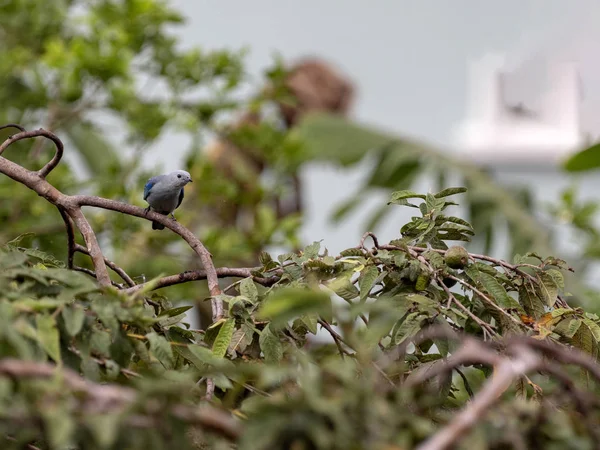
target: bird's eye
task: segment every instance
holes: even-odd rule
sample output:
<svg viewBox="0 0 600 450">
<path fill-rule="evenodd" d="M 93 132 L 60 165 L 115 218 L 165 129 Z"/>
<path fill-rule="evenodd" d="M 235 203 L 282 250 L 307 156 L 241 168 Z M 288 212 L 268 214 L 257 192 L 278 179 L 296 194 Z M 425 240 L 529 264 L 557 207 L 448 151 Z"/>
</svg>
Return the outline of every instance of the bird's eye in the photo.
<svg viewBox="0 0 600 450">
<path fill-rule="evenodd" d="M 179 174 L 178 173 L 177 178 L 181 178 L 181 175 Z"/>
</svg>

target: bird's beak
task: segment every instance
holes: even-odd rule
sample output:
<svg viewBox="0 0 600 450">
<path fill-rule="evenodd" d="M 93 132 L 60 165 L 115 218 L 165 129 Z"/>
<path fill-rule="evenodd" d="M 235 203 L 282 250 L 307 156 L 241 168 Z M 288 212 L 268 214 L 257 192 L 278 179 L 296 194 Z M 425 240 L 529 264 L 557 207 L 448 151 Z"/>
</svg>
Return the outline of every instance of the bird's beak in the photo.
<svg viewBox="0 0 600 450">
<path fill-rule="evenodd" d="M 189 181 L 190 183 L 194 181 L 190 178 Z"/>
</svg>

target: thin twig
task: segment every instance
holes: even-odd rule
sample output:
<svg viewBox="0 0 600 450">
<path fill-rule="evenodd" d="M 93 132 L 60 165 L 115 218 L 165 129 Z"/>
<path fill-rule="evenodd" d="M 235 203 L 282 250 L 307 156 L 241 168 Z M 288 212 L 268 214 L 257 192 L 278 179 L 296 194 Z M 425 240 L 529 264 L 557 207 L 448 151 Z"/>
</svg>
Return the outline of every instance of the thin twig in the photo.
<svg viewBox="0 0 600 450">
<path fill-rule="evenodd" d="M 153 290 L 162 288 L 182 283 L 193 281 L 202 280 L 207 278 L 207 272 L 203 270 L 198 270 L 194 271 L 188 271 L 173 275 L 163 277 L 159 279 L 136 285 L 127 289 L 126 292 L 130 294 L 143 290 L 147 285 L 151 285 Z M 268 277 L 270 278 L 254 277 L 251 272 L 257 269 L 253 268 L 229 268 L 223 267 L 216 270 L 218 278 L 237 277 L 245 278 L 252 277 L 254 281 L 264 286 L 269 286 L 275 283 L 279 280 L 278 276 Z"/>
<path fill-rule="evenodd" d="M 481 291 L 474 286 L 457 277 L 450 275 L 449 278 L 454 280 L 458 282 L 464 286 L 477 294 L 491 306 L 507 317 L 512 321 L 521 327 L 528 329 L 528 328 L 525 324 L 518 320 L 498 305 L 486 295 Z"/>
</svg>

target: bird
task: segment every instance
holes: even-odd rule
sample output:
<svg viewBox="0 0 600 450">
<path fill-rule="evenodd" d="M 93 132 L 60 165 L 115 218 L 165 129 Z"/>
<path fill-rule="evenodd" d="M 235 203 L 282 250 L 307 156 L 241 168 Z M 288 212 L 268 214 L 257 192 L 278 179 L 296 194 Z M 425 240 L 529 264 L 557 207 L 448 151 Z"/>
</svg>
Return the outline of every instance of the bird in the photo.
<svg viewBox="0 0 600 450">
<path fill-rule="evenodd" d="M 146 212 L 152 210 L 164 215 L 171 215 L 172 219 L 176 220 L 173 213 L 181 204 L 184 197 L 184 187 L 192 181 L 190 174 L 186 171 L 182 170 L 177 170 L 167 174 L 155 176 L 149 179 L 144 186 L 144 193 L 143 198 L 148 204 Z M 161 230 L 166 227 L 158 222 L 152 221 L 152 230 Z"/>
</svg>

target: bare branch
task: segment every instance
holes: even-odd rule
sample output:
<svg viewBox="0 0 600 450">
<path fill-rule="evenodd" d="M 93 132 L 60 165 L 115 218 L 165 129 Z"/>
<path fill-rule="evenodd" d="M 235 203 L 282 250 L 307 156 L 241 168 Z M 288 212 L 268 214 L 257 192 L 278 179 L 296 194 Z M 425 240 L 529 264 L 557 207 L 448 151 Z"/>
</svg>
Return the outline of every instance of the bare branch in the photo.
<svg viewBox="0 0 600 450">
<path fill-rule="evenodd" d="M 15 128 L 22 132 L 25 132 L 26 130 L 25 128 L 20 125 L 16 124 L 8 124 L 0 126 L 0 130 L 10 128 Z"/>
<path fill-rule="evenodd" d="M 43 167 L 38 171 L 36 173 L 39 177 L 44 178 L 58 165 L 62 157 L 64 147 L 62 141 L 55 135 L 49 131 L 39 128 L 41 129 L 30 131 L 25 131 L 22 127 L 12 124 L 7 126 L 23 129 L 21 132 L 11 136 L 0 146 L 0 155 L 12 144 L 20 140 L 33 138 L 36 137 L 44 137 L 50 140 L 55 144 L 56 150 L 54 157 Z"/>
<path fill-rule="evenodd" d="M 512 359 L 504 358 L 495 366 L 494 376 L 487 380 L 482 389 L 464 409 L 455 415 L 449 423 L 416 448 L 419 450 L 443 450 L 449 448 L 470 430 L 476 423 L 482 419 L 493 404 L 498 401 L 501 394 L 518 378 L 539 367 L 542 361 L 539 355 L 526 346 L 521 346 L 515 349 L 516 357 Z"/>
</svg>

